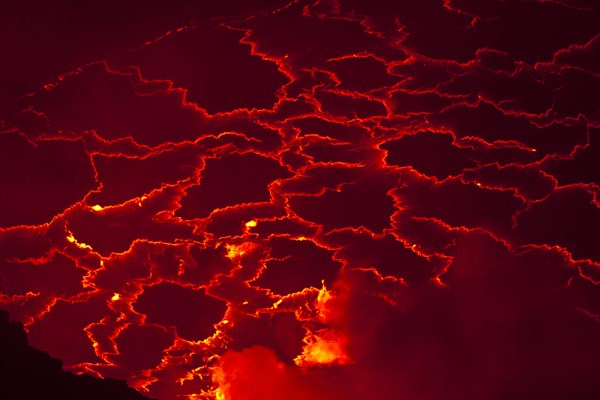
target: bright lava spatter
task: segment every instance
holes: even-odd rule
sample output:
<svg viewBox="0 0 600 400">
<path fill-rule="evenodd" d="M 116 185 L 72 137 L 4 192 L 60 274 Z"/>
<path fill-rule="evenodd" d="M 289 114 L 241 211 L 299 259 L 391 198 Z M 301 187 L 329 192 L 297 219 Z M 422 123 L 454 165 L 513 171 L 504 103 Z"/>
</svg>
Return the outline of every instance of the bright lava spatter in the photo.
<svg viewBox="0 0 600 400">
<path fill-rule="evenodd" d="M 249 2 L 90 2 L 85 5 L 59 1 L 26 0 L 2 5 L 0 24 L 5 61 L 0 74 L 0 307 L 25 328 L 0 314 L 0 365 L 0 398 L 47 398 L 266 399 L 595 399 L 600 397 L 597 375 L 600 368 L 600 199 L 600 64 L 599 2 L 592 0 L 526 0 L 471 2 L 463 0 L 383 1 L 326 0 Z"/>
</svg>

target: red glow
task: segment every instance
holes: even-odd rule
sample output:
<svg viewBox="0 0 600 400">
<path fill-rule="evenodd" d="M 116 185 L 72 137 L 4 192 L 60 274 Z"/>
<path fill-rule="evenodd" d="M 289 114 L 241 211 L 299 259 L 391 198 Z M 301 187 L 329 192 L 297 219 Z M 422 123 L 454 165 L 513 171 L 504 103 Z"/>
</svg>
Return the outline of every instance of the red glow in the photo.
<svg viewBox="0 0 600 400">
<path fill-rule="evenodd" d="M 159 399 L 298 399 L 597 398 L 600 392 L 595 382 L 600 368 L 599 320 L 600 133 L 598 1 L 588 0 L 530 0 L 472 2 L 461 0 L 386 1 L 331 0 L 219 2 L 73 2 L 27 0 L 0 5 L 0 33 L 5 37 L 0 80 L 0 307 L 25 326 L 29 345 L 61 360 L 65 371 L 124 381 L 142 395 Z M 25 348 L 18 325 L 0 319 L 0 356 L 29 369 L 41 355 Z M 58 374 L 55 364 L 34 378 L 16 377 L 8 398 L 40 397 L 28 392 Z M 129 398 L 141 398 L 122 384 Z"/>
</svg>

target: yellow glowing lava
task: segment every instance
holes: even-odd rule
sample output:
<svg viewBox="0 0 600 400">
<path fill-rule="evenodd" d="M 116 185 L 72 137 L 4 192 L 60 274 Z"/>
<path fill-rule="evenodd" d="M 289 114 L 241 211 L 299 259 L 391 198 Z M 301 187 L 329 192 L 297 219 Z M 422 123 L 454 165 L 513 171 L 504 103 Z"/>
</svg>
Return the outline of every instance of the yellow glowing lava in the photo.
<svg viewBox="0 0 600 400">
<path fill-rule="evenodd" d="M 93 250 L 91 246 L 87 244 L 78 242 L 74 236 L 70 231 L 67 231 L 68 233 L 66 237 L 66 238 L 69 242 L 74 244 L 78 247 L 82 249 L 88 249 Z"/>
<path fill-rule="evenodd" d="M 95 211 L 99 211 L 103 210 L 103 207 L 99 205 L 95 205 L 91 207 L 93 211 L 94 210 Z"/>
<path fill-rule="evenodd" d="M 118 293 L 114 293 L 114 294 L 111 298 L 112 301 L 118 301 L 120 299 L 120 295 Z"/>
<path fill-rule="evenodd" d="M 139 203 L 137 203 L 139 207 L 142 207 L 142 202 L 147 199 L 147 196 L 141 196 L 140 201 L 137 202 Z"/>
<path fill-rule="evenodd" d="M 303 349 L 303 353 L 294 359 L 295 363 L 300 366 L 332 364 L 345 364 L 350 361 L 344 350 L 340 340 L 329 332 L 327 340 L 317 335 L 310 335 L 304 339 L 305 343 L 306 343 Z"/>
<path fill-rule="evenodd" d="M 323 280 L 322 283 L 322 288 L 321 288 L 317 297 L 317 303 L 316 305 L 319 312 L 320 316 L 324 318 L 326 317 L 327 309 L 326 304 L 332 297 L 331 293 L 328 291 Z"/>
<path fill-rule="evenodd" d="M 342 349 L 339 343 L 330 341 L 325 341 L 318 337 L 314 343 L 310 344 L 306 350 L 304 361 L 311 363 L 328 364 L 345 357 Z"/>
<path fill-rule="evenodd" d="M 245 252 L 240 245 L 231 245 L 227 244 L 226 247 L 227 251 L 227 255 L 226 256 L 231 259 L 244 255 Z"/>
<path fill-rule="evenodd" d="M 233 259 L 238 258 L 242 256 L 255 247 L 254 243 L 248 242 L 237 244 L 224 244 L 227 251 L 226 257 Z"/>
<path fill-rule="evenodd" d="M 247 222 L 246 221 L 245 225 L 247 228 L 256 227 L 257 225 L 257 221 L 253 220 L 251 220 Z"/>
<path fill-rule="evenodd" d="M 303 352 L 294 359 L 295 364 L 303 367 L 307 366 L 325 364 L 345 364 L 351 362 L 350 358 L 346 355 L 344 345 L 345 341 L 343 335 L 333 326 L 314 332 L 309 329 L 306 335 L 303 339 L 304 343 Z M 316 300 L 314 304 L 320 320 L 328 324 L 331 324 L 331 315 L 334 310 L 332 302 L 336 294 L 328 290 L 323 279 L 322 287 L 319 291 Z"/>
<path fill-rule="evenodd" d="M 230 400 L 229 390 L 230 384 L 227 380 L 224 372 L 221 367 L 216 367 L 218 368 L 213 369 L 213 374 L 212 378 L 213 382 L 217 385 L 217 387 L 214 393 L 217 400 Z"/>
<path fill-rule="evenodd" d="M 446 284 L 441 280 L 439 276 L 437 276 L 433 278 L 433 282 L 438 285 L 442 287 L 446 287 Z"/>
</svg>

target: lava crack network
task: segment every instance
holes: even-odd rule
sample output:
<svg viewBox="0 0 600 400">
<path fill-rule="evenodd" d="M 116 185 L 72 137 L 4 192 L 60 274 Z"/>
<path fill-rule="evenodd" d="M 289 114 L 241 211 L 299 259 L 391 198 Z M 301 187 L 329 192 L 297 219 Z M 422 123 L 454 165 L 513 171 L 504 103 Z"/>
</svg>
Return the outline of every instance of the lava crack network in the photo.
<svg viewBox="0 0 600 400">
<path fill-rule="evenodd" d="M 195 399 L 600 399 L 597 377 L 600 368 L 600 185 L 600 35 L 597 30 L 600 10 L 597 0 L 386 1 L 312 0 L 245 2 L 73 2 L 28 0 L 1 4 L 2 45 L 0 128 L 0 331 L 1 398 Z M 44 384 L 49 394 L 35 392 Z"/>
</svg>

